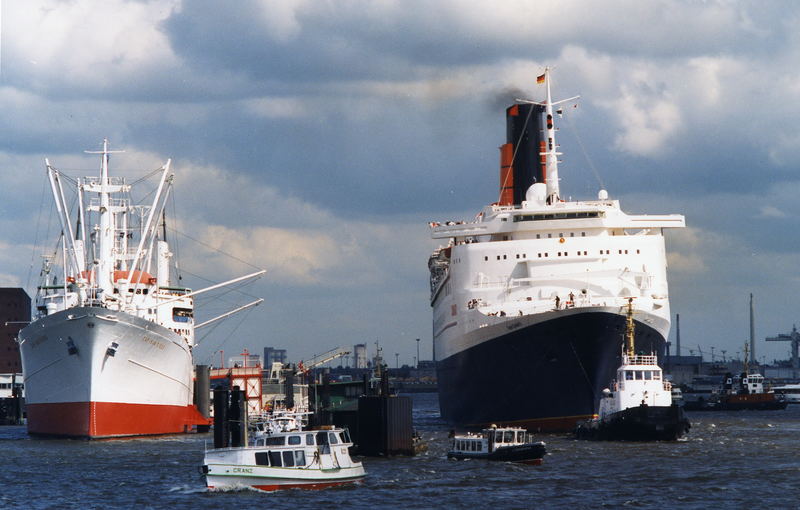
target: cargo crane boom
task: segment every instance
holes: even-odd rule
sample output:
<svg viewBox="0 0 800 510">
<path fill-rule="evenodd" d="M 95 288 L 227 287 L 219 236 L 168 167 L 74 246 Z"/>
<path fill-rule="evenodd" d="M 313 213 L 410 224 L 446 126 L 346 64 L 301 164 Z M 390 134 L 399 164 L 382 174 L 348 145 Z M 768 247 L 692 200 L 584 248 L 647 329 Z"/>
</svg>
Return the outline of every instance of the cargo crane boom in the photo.
<svg viewBox="0 0 800 510">
<path fill-rule="evenodd" d="M 338 347 L 322 354 L 313 357 L 305 362 L 301 361 L 298 365 L 298 369 L 294 375 L 301 375 L 316 367 L 333 360 L 350 354 L 350 350 L 344 347 Z"/>
</svg>

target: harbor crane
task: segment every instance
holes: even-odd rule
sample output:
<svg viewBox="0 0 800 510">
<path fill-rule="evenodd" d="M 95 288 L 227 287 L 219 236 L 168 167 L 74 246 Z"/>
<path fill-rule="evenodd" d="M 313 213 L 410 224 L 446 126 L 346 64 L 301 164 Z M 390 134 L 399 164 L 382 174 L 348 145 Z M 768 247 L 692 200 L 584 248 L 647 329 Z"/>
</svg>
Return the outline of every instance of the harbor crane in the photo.
<svg viewBox="0 0 800 510">
<path fill-rule="evenodd" d="M 779 334 L 774 337 L 767 337 L 765 341 L 787 341 L 791 342 L 791 352 L 792 358 L 791 362 L 792 366 L 792 377 L 796 379 L 800 370 L 800 360 L 798 355 L 800 350 L 800 333 L 794 324 L 793 326 L 792 332 L 788 334 Z"/>
<path fill-rule="evenodd" d="M 333 360 L 350 354 L 350 350 L 344 347 L 338 347 L 322 354 L 313 357 L 306 361 L 301 361 L 298 365 L 298 369 L 295 375 L 300 375 L 306 373 L 312 369 Z"/>
</svg>

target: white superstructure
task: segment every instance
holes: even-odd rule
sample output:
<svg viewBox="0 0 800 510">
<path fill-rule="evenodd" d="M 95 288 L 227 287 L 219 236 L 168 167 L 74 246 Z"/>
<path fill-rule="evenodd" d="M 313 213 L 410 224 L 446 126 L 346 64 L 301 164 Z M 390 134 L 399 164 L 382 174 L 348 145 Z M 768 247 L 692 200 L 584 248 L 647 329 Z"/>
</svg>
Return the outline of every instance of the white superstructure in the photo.
<svg viewBox="0 0 800 510">
<path fill-rule="evenodd" d="M 440 361 L 493 334 L 480 334 L 478 330 L 523 317 L 527 324 L 536 315 L 556 311 L 567 313 L 594 308 L 621 310 L 629 297 L 636 297 L 636 314 L 647 314 L 654 328 L 667 333 L 670 319 L 663 229 L 685 227 L 683 215 L 630 215 L 622 211 L 618 200 L 609 199 L 606 190 L 599 191 L 597 200 L 563 201 L 559 195 L 556 148 L 548 79 L 546 109 L 550 121 L 547 128 L 548 150 L 540 154 L 546 158 L 547 183 L 533 183 L 521 205 L 488 205 L 471 222 L 432 223 L 432 237 L 448 243 L 435 251 L 429 261 L 434 319 L 433 329 L 435 356 Z"/>
</svg>

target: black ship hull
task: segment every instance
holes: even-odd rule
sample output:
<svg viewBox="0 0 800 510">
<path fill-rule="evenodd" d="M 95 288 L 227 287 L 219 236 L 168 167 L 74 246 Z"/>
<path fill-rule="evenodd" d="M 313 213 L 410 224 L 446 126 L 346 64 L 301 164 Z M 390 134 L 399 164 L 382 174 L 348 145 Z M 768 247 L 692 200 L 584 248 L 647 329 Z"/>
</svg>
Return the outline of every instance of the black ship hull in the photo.
<svg viewBox="0 0 800 510">
<path fill-rule="evenodd" d="M 505 332 L 437 362 L 437 369 L 440 407 L 442 418 L 456 426 L 483 428 L 492 424 L 521 426 L 533 431 L 574 431 L 577 422 L 594 417 L 602 391 L 614 377 L 620 362 L 622 335 L 625 329 L 625 317 L 616 313 L 599 311 L 568 314 L 522 327 L 509 319 Z M 660 332 L 644 323 L 636 322 L 637 349 L 663 355 L 665 340 Z"/>
<path fill-rule="evenodd" d="M 682 408 L 676 405 L 670 406 L 652 406 L 643 405 L 623 410 L 615 413 L 605 420 L 596 419 L 582 422 L 577 426 L 575 433 L 578 439 L 633 441 L 674 441 L 686 434 L 690 428 L 690 424 L 684 413 Z"/>
</svg>

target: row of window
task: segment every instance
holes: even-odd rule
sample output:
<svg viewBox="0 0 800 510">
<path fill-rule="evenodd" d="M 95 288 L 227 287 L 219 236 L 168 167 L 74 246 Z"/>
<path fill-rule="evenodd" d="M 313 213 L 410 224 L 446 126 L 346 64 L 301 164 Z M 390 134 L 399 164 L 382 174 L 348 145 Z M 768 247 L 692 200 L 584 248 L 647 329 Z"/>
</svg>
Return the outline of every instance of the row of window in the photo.
<svg viewBox="0 0 800 510">
<path fill-rule="evenodd" d="M 309 433 L 302 435 L 285 435 L 271 436 L 257 441 L 256 445 L 277 446 L 284 446 L 288 444 L 289 446 L 301 445 L 305 441 L 305 445 L 314 446 L 315 444 L 324 445 L 330 444 L 335 445 L 340 443 L 339 437 L 335 432 L 316 432 L 316 444 L 315 441 L 315 434 Z M 345 430 L 344 435 L 343 442 L 350 442 L 348 433 Z"/>
<path fill-rule="evenodd" d="M 306 463 L 305 452 L 302 450 L 289 450 L 285 451 L 255 452 L 255 464 L 261 466 L 284 467 L 305 467 Z"/>
<path fill-rule="evenodd" d="M 661 380 L 661 372 L 658 370 L 651 371 L 649 370 L 625 370 L 625 380 Z"/>
<path fill-rule="evenodd" d="M 558 233 L 558 238 L 563 238 L 565 237 L 563 231 L 562 233 Z M 575 232 L 570 232 L 568 237 L 575 237 Z M 553 233 L 548 233 L 546 238 L 553 238 Z M 536 239 L 541 239 L 542 234 L 536 234 Z M 585 232 L 581 232 L 581 237 L 585 237 L 586 233 Z"/>
<path fill-rule="evenodd" d="M 549 257 L 549 252 L 541 252 L 537 254 L 538 258 L 545 258 Z M 588 251 L 579 251 L 573 252 L 578 256 L 588 256 Z M 507 260 L 507 255 L 497 255 L 495 260 Z M 524 253 L 522 254 L 516 254 L 516 259 L 526 259 L 527 255 Z M 557 256 L 569 256 L 569 251 L 565 251 L 563 252 L 557 252 Z M 610 255 L 610 250 L 600 250 L 600 255 Z M 620 254 L 629 254 L 629 250 L 625 249 L 625 250 L 620 249 L 618 252 Z M 484 260 L 488 262 L 489 257 L 485 255 Z M 636 249 L 636 254 L 640 254 L 640 249 Z"/>
<path fill-rule="evenodd" d="M 482 446 L 482 441 L 478 440 L 456 440 L 455 449 L 462 451 L 473 451 L 478 452 L 483 451 Z"/>
<path fill-rule="evenodd" d="M 514 222 L 527 221 L 535 221 L 559 219 L 595 218 L 600 216 L 600 213 L 596 211 L 590 212 L 580 212 L 558 213 L 523 215 L 516 215 L 513 220 Z"/>
</svg>

